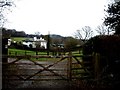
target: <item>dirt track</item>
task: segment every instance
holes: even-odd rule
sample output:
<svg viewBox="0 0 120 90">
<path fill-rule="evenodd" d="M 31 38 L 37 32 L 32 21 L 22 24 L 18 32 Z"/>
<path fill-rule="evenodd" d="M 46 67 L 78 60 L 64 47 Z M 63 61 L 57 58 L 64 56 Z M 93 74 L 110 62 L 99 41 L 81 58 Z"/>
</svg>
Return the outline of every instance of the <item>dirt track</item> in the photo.
<svg viewBox="0 0 120 90">
<path fill-rule="evenodd" d="M 76 88 L 72 83 L 67 80 L 57 80 L 62 78 L 61 77 L 62 75 L 66 75 L 62 77 L 67 78 L 67 59 L 65 62 L 65 60 L 60 62 L 59 63 L 54 65 L 49 68 L 51 70 L 58 69 L 58 71 L 53 71 L 56 73 L 60 75 L 61 76 L 57 76 L 53 74 L 55 73 L 52 73 L 48 70 L 46 70 L 30 78 L 31 79 L 37 79 L 35 80 L 29 80 L 31 81 L 27 80 L 26 81 L 24 80 L 19 80 L 20 79 L 19 78 L 15 76 L 10 76 L 10 75 L 6 78 L 13 79 L 18 79 L 18 80 L 5 80 L 5 84 L 4 84 L 5 86 L 3 87 L 8 88 L 37 88 L 46 90 L 47 89 L 56 89 L 54 90 L 59 89 L 64 90 L 68 89 L 69 90 L 74 90 Z M 24 75 L 32 75 L 41 70 L 42 69 L 44 68 L 38 65 L 34 65 L 34 63 L 28 60 L 21 60 L 17 62 L 16 61 L 17 65 L 12 66 L 11 65 L 9 69 L 12 68 L 14 68 L 14 70 L 10 70 L 8 74 L 12 74 L 23 75 L 22 78 L 25 78 L 29 77 Z M 38 61 L 36 62 L 44 66 L 45 67 L 46 67 L 54 63 L 56 61 Z M 14 61 L 14 59 L 9 59 L 9 62 Z M 23 63 L 21 64 L 19 66 L 19 63 Z M 39 79 L 44 79 L 42 80 L 37 80 Z"/>
</svg>

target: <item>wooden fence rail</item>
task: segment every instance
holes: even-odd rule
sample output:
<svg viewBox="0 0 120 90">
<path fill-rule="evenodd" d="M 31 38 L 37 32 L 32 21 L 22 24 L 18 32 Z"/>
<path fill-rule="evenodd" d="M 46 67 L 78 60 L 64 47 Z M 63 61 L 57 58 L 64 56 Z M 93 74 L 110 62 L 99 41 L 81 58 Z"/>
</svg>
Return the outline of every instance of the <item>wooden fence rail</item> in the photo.
<svg viewBox="0 0 120 90">
<path fill-rule="evenodd" d="M 35 69 L 37 68 L 21 68 L 23 69 L 18 68 L 19 71 L 28 71 L 28 69 L 31 73 L 33 71 L 35 72 L 31 74 L 25 73 L 27 74 L 19 73 L 21 74 L 17 73 L 18 74 L 14 73 L 13 74 L 15 68 L 13 67 L 12 69 L 10 68 L 7 69 L 8 73 L 4 73 L 6 72 L 4 69 L 3 75 L 9 77 L 11 76 L 14 77 L 14 76 L 18 78 L 7 78 L 7 79 L 5 77 L 5 80 L 15 80 L 29 81 L 33 80 L 37 81 L 46 80 L 43 78 L 33 78 L 35 77 L 39 77 L 46 76 L 51 77 L 46 79 L 47 80 L 52 79 L 52 76 L 57 76 L 60 78 L 53 78 L 53 80 L 60 80 L 77 81 L 75 80 L 81 81 L 86 79 L 90 79 L 92 78 L 88 76 L 91 76 L 91 72 L 84 66 L 84 63 L 82 58 L 85 57 L 95 57 L 92 59 L 96 59 L 93 61 L 97 61 L 95 63 L 94 70 L 95 68 L 95 80 L 98 80 L 99 78 L 99 54 L 89 55 L 85 56 L 81 55 L 72 55 L 72 54 L 70 51 L 68 55 L 60 56 L 57 58 L 54 57 L 49 55 L 50 56 L 46 55 L 47 56 L 43 55 L 3 55 L 2 57 L 10 59 L 11 58 L 16 60 L 10 61 L 8 63 L 4 63 L 4 61 L 2 64 L 7 66 L 14 65 L 18 65 L 16 66 L 23 65 L 33 65 L 30 67 L 36 66 L 40 68 Z M 53 63 L 49 64 L 42 64 L 36 61 L 37 60 L 32 60 L 32 58 L 44 58 L 48 59 L 52 58 L 56 59 Z M 58 73 L 60 70 L 60 72 L 64 72 L 65 70 L 65 69 L 62 68 L 62 70 L 59 66 L 59 68 L 53 68 L 60 65 L 58 64 L 61 64 L 61 66 L 66 65 L 66 71 L 67 73 Z M 31 63 L 27 63 L 25 62 L 21 63 L 18 61 L 23 61 L 25 60 L 32 62 Z M 49 73 L 41 74 L 45 71 L 49 72 Z M 12 71 L 12 73 L 9 73 L 9 71 Z M 63 63 L 61 62 L 65 62 L 64 61 L 68 63 Z M 49 74 L 50 72 L 52 74 Z M 41 60 L 40 62 L 42 62 Z"/>
<path fill-rule="evenodd" d="M 69 73 L 68 71 L 69 74 L 68 75 L 71 80 L 72 78 L 72 71 L 75 70 L 79 70 L 83 69 L 84 71 L 89 73 L 90 75 L 90 73 L 87 69 L 85 66 L 84 68 L 83 61 L 79 61 L 81 60 L 77 58 L 84 57 L 86 57 L 82 55 L 76 55 L 72 56 L 72 53 L 69 53 L 69 55 L 63 56 L 56 57 L 61 59 L 57 61 L 56 61 L 51 65 L 50 65 L 47 67 L 48 68 L 55 65 L 56 64 L 66 59 L 68 59 L 68 63 L 67 66 Z M 22 59 L 26 59 L 32 62 L 36 65 L 38 65 L 42 67 L 45 69 L 47 69 L 37 63 L 33 60 L 30 59 L 33 58 L 49 58 L 47 59 L 51 58 L 55 58 L 52 56 L 48 56 L 34 55 L 35 56 L 31 55 L 16 55 L 18 56 L 12 55 L 3 55 L 3 57 L 10 58 L 15 58 L 17 59 L 13 61 L 8 63 L 2 63 L 5 64 L 16 64 L 14 63 L 19 64 L 21 63 L 17 63 L 15 63 L 21 60 Z M 30 63 L 22 63 L 23 64 L 30 65 Z M 87 55 L 89 56 L 86 56 L 87 57 L 91 57 L 91 55 Z M 80 66 L 78 67 L 73 67 L 74 65 L 76 66 Z"/>
</svg>

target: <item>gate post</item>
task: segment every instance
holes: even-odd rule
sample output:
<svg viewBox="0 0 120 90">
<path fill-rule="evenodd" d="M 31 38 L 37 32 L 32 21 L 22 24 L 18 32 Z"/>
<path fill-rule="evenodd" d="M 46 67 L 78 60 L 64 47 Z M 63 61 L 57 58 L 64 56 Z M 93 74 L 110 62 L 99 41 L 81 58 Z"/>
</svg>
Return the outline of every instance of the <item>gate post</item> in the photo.
<svg viewBox="0 0 120 90">
<path fill-rule="evenodd" d="M 50 34 L 48 32 L 47 39 L 47 55 L 49 55 L 50 49 Z"/>
<path fill-rule="evenodd" d="M 69 52 L 68 57 L 68 73 L 67 71 L 68 80 L 70 80 L 71 82 L 72 78 L 72 70 L 71 72 L 72 68 L 72 52 Z"/>
<path fill-rule="evenodd" d="M 2 88 L 5 88 L 6 84 L 5 82 L 6 82 L 5 76 L 4 75 L 6 71 L 7 67 L 8 59 L 6 56 L 8 54 L 8 50 L 7 46 L 8 42 L 8 38 L 2 38 Z"/>
<path fill-rule="evenodd" d="M 94 53 L 93 57 L 94 59 L 94 72 L 95 78 L 97 85 L 98 88 L 99 81 L 100 76 L 99 78 L 100 74 L 99 76 L 100 73 L 100 54 L 98 53 Z"/>
<path fill-rule="evenodd" d="M 7 46 L 8 42 L 8 38 L 2 38 L 2 55 L 3 55 L 8 55 L 8 47 Z M 7 63 L 8 62 L 7 57 L 5 57 L 3 56 L 2 59 L 2 63 Z"/>
</svg>

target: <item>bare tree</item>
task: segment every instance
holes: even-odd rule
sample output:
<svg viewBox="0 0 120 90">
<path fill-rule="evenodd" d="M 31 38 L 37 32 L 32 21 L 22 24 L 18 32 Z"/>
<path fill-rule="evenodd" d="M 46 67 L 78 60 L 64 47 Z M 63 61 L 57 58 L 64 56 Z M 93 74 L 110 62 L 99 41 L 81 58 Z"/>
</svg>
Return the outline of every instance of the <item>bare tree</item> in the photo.
<svg viewBox="0 0 120 90">
<path fill-rule="evenodd" d="M 91 38 L 93 36 L 93 32 L 90 26 L 84 26 L 86 27 L 82 28 L 84 34 L 84 38 L 85 40 Z"/>
<path fill-rule="evenodd" d="M 86 26 L 84 27 L 80 30 L 78 30 L 76 31 L 74 36 L 80 40 L 86 40 L 92 37 L 93 36 L 93 32 L 90 26 Z"/>
<path fill-rule="evenodd" d="M 103 24 L 98 26 L 97 25 L 96 32 L 100 35 L 107 35 L 108 34 L 109 36 L 110 32 L 109 29 Z"/>
<path fill-rule="evenodd" d="M 3 27 L 4 23 L 7 21 L 6 16 L 8 13 L 9 10 L 10 12 L 10 7 L 16 4 L 13 3 L 13 0 L 0 0 L 0 27 Z"/>
</svg>

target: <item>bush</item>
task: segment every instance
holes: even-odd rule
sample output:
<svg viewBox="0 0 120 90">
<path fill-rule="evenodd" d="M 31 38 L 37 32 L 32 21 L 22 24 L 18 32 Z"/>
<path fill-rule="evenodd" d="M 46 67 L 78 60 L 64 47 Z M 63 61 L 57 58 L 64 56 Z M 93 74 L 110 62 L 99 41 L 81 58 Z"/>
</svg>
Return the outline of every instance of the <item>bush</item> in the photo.
<svg viewBox="0 0 120 90">
<path fill-rule="evenodd" d="M 84 44 L 83 49 L 83 55 L 92 55 L 94 53 L 99 53 L 100 55 L 100 61 L 99 63 L 100 67 L 100 71 L 102 74 L 103 75 L 102 78 L 105 77 L 106 77 L 105 81 L 106 83 L 108 79 L 110 85 L 111 82 L 113 86 L 114 84 L 115 86 L 116 82 L 120 84 L 120 75 L 119 71 L 120 65 L 120 35 L 102 35 L 100 36 L 96 36 L 90 39 Z M 93 66 L 91 71 L 89 72 L 93 72 L 94 75 L 94 62 L 92 58 L 93 57 L 84 57 L 83 60 L 84 63 L 86 60 L 91 62 L 93 64 L 89 67 Z"/>
<path fill-rule="evenodd" d="M 103 36 L 98 36 L 94 37 L 87 41 L 83 48 L 83 54 L 85 55 L 88 54 L 86 55 L 91 54 L 94 53 L 92 52 L 98 53 L 103 56 L 108 57 L 110 59 L 116 59 L 114 58 L 120 59 L 120 35 L 101 35 Z"/>
</svg>

